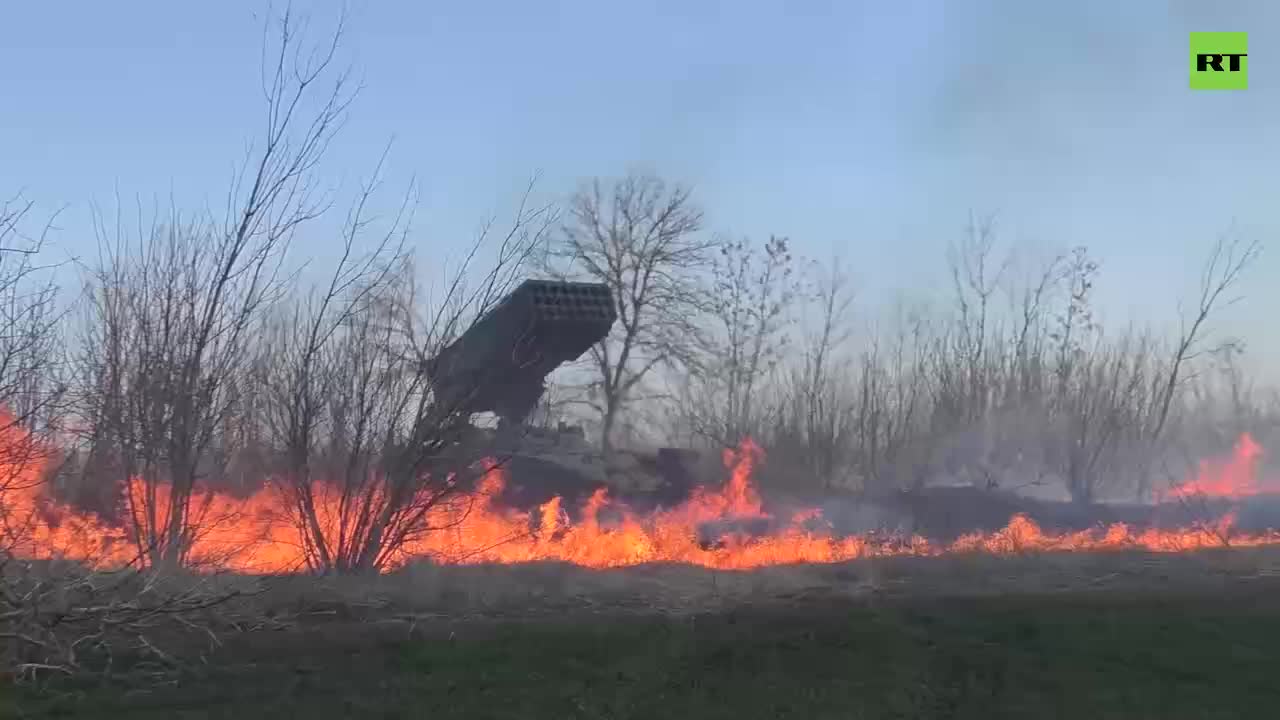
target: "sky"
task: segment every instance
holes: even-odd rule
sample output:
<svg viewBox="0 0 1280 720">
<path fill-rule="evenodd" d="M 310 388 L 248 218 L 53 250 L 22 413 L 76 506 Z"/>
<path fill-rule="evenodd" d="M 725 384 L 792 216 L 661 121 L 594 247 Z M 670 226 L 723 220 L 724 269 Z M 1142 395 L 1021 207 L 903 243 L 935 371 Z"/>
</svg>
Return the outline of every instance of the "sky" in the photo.
<svg viewBox="0 0 1280 720">
<path fill-rule="evenodd" d="M 960 237 L 970 213 L 995 216 L 1002 243 L 1035 255 L 1086 244 L 1101 264 L 1097 301 L 1107 322 L 1176 327 L 1178 300 L 1192 298 L 1203 259 L 1215 238 L 1230 229 L 1267 247 L 1216 329 L 1245 338 L 1257 369 L 1280 379 L 1280 332 L 1271 321 L 1280 304 L 1280 204 L 1275 202 L 1280 135 L 1280 6 L 1275 2 L 933 0 L 872 1 L 575 1 L 570 2 L 351 0 L 342 57 L 364 84 L 349 120 L 325 161 L 324 176 L 338 198 L 368 176 L 390 142 L 382 201 L 388 209 L 416 182 L 413 242 L 424 259 L 455 255 L 487 217 L 509 210 L 535 173 L 541 200 L 561 198 L 586 178 L 644 170 L 693 186 L 712 231 L 757 237 L 785 234 L 805 257 L 844 259 L 869 306 L 892 295 L 935 292 L 945 284 L 945 248 Z M 111 3 L 65 0 L 6 4 L 0 24 L 0 197 L 21 191 L 45 213 L 62 208 L 52 239 L 61 251 L 81 257 L 94 251 L 91 208 L 138 201 L 197 209 L 217 204 L 263 117 L 258 77 L 265 2 L 187 3 L 141 0 Z M 1189 31 L 1249 31 L 1250 88 L 1239 92 L 1195 92 L 1187 87 Z M 301 241 L 321 257 L 333 245 L 337 215 L 316 225 Z M 338 14 L 338 3 L 295 1 L 320 34 Z"/>
</svg>

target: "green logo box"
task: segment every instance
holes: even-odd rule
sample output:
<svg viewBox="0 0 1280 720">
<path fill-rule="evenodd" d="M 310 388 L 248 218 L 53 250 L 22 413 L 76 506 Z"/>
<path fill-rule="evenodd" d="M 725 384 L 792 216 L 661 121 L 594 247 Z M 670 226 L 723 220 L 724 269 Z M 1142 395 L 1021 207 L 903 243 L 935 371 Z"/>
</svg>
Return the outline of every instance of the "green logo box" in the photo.
<svg viewBox="0 0 1280 720">
<path fill-rule="evenodd" d="M 1248 75 L 1247 32 L 1191 32 L 1190 37 L 1190 88 L 1196 90 L 1241 90 L 1248 88 Z"/>
</svg>

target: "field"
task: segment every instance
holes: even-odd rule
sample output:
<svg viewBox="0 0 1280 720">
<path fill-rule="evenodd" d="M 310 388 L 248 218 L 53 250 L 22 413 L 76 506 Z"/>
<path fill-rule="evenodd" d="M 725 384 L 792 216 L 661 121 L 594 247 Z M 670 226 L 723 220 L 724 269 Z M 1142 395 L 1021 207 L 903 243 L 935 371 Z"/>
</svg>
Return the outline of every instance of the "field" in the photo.
<svg viewBox="0 0 1280 720">
<path fill-rule="evenodd" d="M 185 647 L 180 671 L 159 684 L 121 666 L 108 681 L 4 689 L 10 717 L 190 718 L 225 717 L 694 718 L 1211 718 L 1268 717 L 1280 703 L 1275 671 L 1280 662 L 1280 554 L 1271 548 L 1168 555 L 1077 553 L 1006 557 L 897 558 L 824 566 L 779 567 L 739 574 L 661 565 L 601 572 L 556 565 L 455 568 L 421 566 L 386 578 L 318 580 L 306 578 L 226 579 L 261 586 L 251 600 L 272 624 Z"/>
</svg>

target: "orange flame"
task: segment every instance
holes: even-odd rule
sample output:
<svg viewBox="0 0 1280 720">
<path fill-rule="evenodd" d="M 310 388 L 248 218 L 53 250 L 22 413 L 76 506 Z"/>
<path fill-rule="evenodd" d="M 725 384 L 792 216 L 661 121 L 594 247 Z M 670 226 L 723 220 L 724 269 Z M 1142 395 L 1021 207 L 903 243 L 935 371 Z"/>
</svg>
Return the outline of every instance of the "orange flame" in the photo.
<svg viewBox="0 0 1280 720">
<path fill-rule="evenodd" d="M 447 503 L 431 509 L 423 520 L 423 531 L 410 537 L 385 564 L 389 570 L 421 557 L 447 563 L 562 561 L 597 569 L 655 562 L 676 562 L 723 569 L 747 569 L 776 564 L 837 562 L 865 557 L 895 555 L 933 555 L 950 552 L 1017 553 L 1035 551 L 1101 551 L 1135 549 L 1157 552 L 1177 552 L 1211 547 L 1280 544 L 1280 532 L 1233 535 L 1230 515 L 1214 526 L 1171 530 L 1131 528 L 1123 524 L 1069 533 L 1047 533 L 1028 517 L 1018 514 L 999 532 L 969 534 L 943 546 L 918 536 L 837 535 L 823 527 L 818 509 L 802 511 L 762 537 L 734 531 L 710 545 L 699 540 L 699 528 L 710 522 L 739 519 L 770 519 L 750 478 L 763 457 L 763 451 L 750 439 L 724 455 L 730 478 L 722 489 L 700 489 L 681 506 L 643 516 L 611 500 L 603 488 L 583 503 L 577 523 L 571 522 L 558 496 L 530 513 L 502 507 L 495 502 L 506 482 L 503 469 L 491 462 L 465 511 Z M 31 558 L 66 557 L 102 567 L 128 564 L 136 550 L 126 531 L 94 515 L 55 502 L 43 491 L 41 462 L 6 465 L 10 481 L 0 486 L 0 519 L 12 552 Z M 306 567 L 303 534 L 289 516 L 287 499 L 275 488 L 265 488 L 244 500 L 201 490 L 192 497 L 199 531 L 192 540 L 192 559 L 247 573 L 295 572 Z M 1213 490 L 1253 488 L 1261 448 L 1246 435 L 1228 462 L 1204 465 L 1190 487 Z M 312 486 L 318 520 L 328 533 L 339 530 L 338 493 L 333 487 L 318 482 Z M 12 427 L 0 433 L 0 450 L 28 441 Z M 135 479 L 126 490 L 136 501 L 146 488 Z"/>
<path fill-rule="evenodd" d="M 1177 499 L 1198 496 L 1214 498 L 1241 499 L 1265 493 L 1280 493 L 1280 478 L 1264 478 L 1259 471 L 1264 454 L 1263 448 L 1246 432 L 1238 440 L 1231 455 L 1224 461 L 1201 461 L 1197 475 L 1194 479 L 1171 489 L 1170 494 Z"/>
</svg>

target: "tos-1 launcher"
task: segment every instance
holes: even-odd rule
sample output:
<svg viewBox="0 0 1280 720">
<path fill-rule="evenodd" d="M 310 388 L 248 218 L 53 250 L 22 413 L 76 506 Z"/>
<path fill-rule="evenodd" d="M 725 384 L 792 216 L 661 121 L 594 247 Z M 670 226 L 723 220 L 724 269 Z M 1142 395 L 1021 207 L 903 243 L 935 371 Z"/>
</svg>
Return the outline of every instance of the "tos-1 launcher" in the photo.
<svg viewBox="0 0 1280 720">
<path fill-rule="evenodd" d="M 527 279 L 430 361 L 429 369 L 436 403 L 462 413 L 493 412 L 506 424 L 521 424 L 536 406 L 545 388 L 545 378 L 560 365 L 576 360 L 609 333 L 617 315 L 611 290 L 606 284 Z"/>
</svg>

